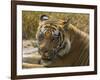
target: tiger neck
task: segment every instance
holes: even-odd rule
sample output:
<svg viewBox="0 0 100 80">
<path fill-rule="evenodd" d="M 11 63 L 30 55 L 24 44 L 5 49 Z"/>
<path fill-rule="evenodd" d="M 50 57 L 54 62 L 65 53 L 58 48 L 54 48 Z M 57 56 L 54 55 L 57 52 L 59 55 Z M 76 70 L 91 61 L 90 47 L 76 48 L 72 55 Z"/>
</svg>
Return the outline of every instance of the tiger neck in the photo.
<svg viewBox="0 0 100 80">
<path fill-rule="evenodd" d="M 70 41 L 68 40 L 63 42 L 61 47 L 59 48 L 57 49 L 59 49 L 58 52 L 58 57 L 60 57 L 64 56 L 64 55 L 69 53 L 71 46 Z"/>
<path fill-rule="evenodd" d="M 84 37 L 88 38 L 88 37 L 87 33 L 84 32 L 79 29 L 71 24 L 69 24 L 68 28 L 67 28 L 70 35 L 70 39 L 72 43 L 74 38 L 76 41 L 76 37 L 78 39 L 83 37 L 86 38 Z"/>
<path fill-rule="evenodd" d="M 61 44 L 66 46 L 63 47 L 63 50 L 62 49 L 59 49 L 60 51 L 59 51 L 59 55 L 58 56 L 62 57 L 68 55 L 69 54 L 71 49 L 72 49 L 73 45 L 72 46 L 73 42 L 75 42 L 75 41 L 77 42 L 76 40 L 73 39 L 80 38 L 80 34 L 82 34 L 81 31 L 75 27 L 71 24 L 68 26 L 68 28 L 66 32 L 65 35 L 67 35 L 65 36 L 65 40 L 64 43 Z M 66 37 L 67 36 L 67 37 Z"/>
<path fill-rule="evenodd" d="M 71 24 L 69 24 L 68 28 L 67 28 L 69 32 L 71 35 L 71 36 L 75 36 L 81 33 L 81 31 Z"/>
</svg>

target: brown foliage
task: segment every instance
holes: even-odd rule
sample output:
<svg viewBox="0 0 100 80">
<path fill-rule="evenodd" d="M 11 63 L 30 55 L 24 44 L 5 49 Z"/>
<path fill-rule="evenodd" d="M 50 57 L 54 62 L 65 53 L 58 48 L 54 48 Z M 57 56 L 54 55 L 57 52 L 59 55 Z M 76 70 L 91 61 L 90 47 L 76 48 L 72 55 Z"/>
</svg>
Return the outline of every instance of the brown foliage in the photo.
<svg viewBox="0 0 100 80">
<path fill-rule="evenodd" d="M 28 11 L 23 11 L 22 14 L 22 30 L 23 36 L 22 34 L 23 39 L 27 39 L 27 40 L 31 39 L 35 39 L 35 36 L 37 29 L 39 21 L 39 16 L 43 14 L 45 14 L 49 16 L 51 17 L 49 18 L 58 19 L 66 19 L 70 18 L 71 20 L 71 24 L 72 24 L 77 27 L 81 30 L 87 33 L 89 33 L 88 29 L 89 27 L 89 14 L 85 14 L 75 13 L 64 13 L 50 12 L 42 12 Z"/>
</svg>

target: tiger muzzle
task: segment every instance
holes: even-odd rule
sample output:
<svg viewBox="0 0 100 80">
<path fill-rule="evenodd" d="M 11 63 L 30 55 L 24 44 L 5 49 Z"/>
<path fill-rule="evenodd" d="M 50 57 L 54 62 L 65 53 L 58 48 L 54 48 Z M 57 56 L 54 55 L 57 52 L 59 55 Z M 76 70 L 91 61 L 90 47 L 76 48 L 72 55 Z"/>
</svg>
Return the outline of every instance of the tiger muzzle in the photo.
<svg viewBox="0 0 100 80">
<path fill-rule="evenodd" d="M 43 60 L 52 60 L 54 56 L 55 52 L 52 50 L 48 51 L 50 50 L 47 50 L 39 49 L 39 52 Z"/>
</svg>

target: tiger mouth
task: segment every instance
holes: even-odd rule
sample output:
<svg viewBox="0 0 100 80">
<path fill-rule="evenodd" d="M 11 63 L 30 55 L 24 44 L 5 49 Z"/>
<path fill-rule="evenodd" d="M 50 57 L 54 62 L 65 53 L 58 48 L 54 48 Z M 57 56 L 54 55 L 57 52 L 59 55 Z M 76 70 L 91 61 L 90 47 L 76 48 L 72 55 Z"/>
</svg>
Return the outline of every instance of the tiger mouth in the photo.
<svg viewBox="0 0 100 80">
<path fill-rule="evenodd" d="M 41 59 L 45 62 L 51 61 L 51 59 Z"/>
<path fill-rule="evenodd" d="M 47 61 L 51 61 L 52 59 L 47 57 L 46 58 L 42 58 L 42 60 Z"/>
</svg>

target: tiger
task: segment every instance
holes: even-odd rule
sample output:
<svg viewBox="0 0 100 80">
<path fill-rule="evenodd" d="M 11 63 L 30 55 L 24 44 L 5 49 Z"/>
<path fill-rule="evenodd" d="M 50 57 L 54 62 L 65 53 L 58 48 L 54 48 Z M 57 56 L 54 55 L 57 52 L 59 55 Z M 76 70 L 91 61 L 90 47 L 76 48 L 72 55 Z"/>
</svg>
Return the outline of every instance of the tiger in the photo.
<svg viewBox="0 0 100 80">
<path fill-rule="evenodd" d="M 36 35 L 36 38 L 38 42 L 38 51 L 41 56 L 40 64 L 41 64 L 45 67 L 56 67 L 77 66 L 88 66 L 89 64 L 89 35 L 85 32 L 84 32 L 76 27 L 72 24 L 71 25 L 71 20 L 69 19 L 64 20 L 60 19 L 49 19 L 51 18 L 47 15 L 41 15 L 39 18 L 39 24 Z"/>
</svg>

